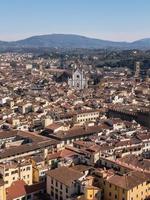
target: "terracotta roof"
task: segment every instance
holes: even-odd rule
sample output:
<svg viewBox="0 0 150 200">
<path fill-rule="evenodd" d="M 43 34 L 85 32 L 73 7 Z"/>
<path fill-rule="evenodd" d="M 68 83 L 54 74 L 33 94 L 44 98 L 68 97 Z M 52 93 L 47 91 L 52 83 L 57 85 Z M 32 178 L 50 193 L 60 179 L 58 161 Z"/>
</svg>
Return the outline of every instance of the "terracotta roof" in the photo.
<svg viewBox="0 0 150 200">
<path fill-rule="evenodd" d="M 137 138 L 141 140 L 150 140 L 150 132 L 147 133 L 143 134 L 145 133 L 141 134 L 143 133 L 137 135 Z"/>
<path fill-rule="evenodd" d="M 89 141 L 77 140 L 79 141 L 74 141 L 73 144 L 75 145 L 79 145 L 81 147 L 86 147 L 84 148 L 91 146 L 92 146 L 96 143 Z"/>
<path fill-rule="evenodd" d="M 53 153 L 52 153 L 48 155 L 48 159 L 52 159 L 61 158 L 70 157 L 71 156 L 78 155 L 78 154 L 72 151 L 67 149 L 63 149 L 63 150 Z"/>
<path fill-rule="evenodd" d="M 108 182 L 119 187 L 129 190 L 135 187 L 144 182 L 149 180 L 150 178 L 147 174 L 141 172 L 133 171 L 126 174 L 122 176 L 118 175 L 116 175 L 116 174 L 107 179 Z"/>
<path fill-rule="evenodd" d="M 45 189 L 46 187 L 46 183 L 45 182 L 42 182 L 38 183 L 30 185 L 26 185 L 26 190 L 27 194 L 30 194 L 36 191 L 38 191 L 42 189 Z"/>
<path fill-rule="evenodd" d="M 7 200 L 13 200 L 23 196 L 27 196 L 25 195 L 30 194 L 34 192 L 39 191 L 42 189 L 45 189 L 46 188 L 46 184 L 42 182 L 43 183 L 39 183 L 31 185 L 26 185 L 26 183 L 22 180 L 16 180 L 18 181 L 14 181 L 11 185 L 11 186 L 6 189 L 6 192 Z"/>
<path fill-rule="evenodd" d="M 48 135 L 50 136 L 50 137 L 61 140 L 63 139 L 74 138 L 81 136 L 87 135 L 91 135 L 96 134 L 102 131 L 103 128 L 109 129 L 109 127 L 108 126 L 100 125 L 99 126 L 95 125 L 97 126 L 93 126 L 81 127 L 83 126 L 78 127 L 74 127 L 70 129 L 67 131 L 59 131 L 55 134 Z"/>
<path fill-rule="evenodd" d="M 140 141 L 135 138 L 130 138 L 130 139 L 119 141 L 115 144 L 115 147 L 118 147 L 130 145 L 134 145 L 137 144 L 135 145 L 140 144 Z"/>
<path fill-rule="evenodd" d="M 54 130 L 59 128 L 63 125 L 60 123 L 53 123 L 49 125 L 44 129 L 49 130 L 53 130 L 54 132 Z"/>
<path fill-rule="evenodd" d="M 83 176 L 83 174 L 73 169 L 66 167 L 62 166 L 64 167 L 60 167 L 53 170 L 48 171 L 47 174 L 49 176 L 53 178 L 59 182 L 60 182 L 65 185 L 70 186 L 71 186 L 72 182 L 76 180 L 77 180 Z"/>
<path fill-rule="evenodd" d="M 53 145 L 56 145 L 58 142 L 54 140 L 46 140 L 48 141 L 37 142 L 39 143 L 34 143 L 24 144 L 20 146 L 7 149 L 3 150 L 0 155 L 0 159 L 3 159 L 4 158 L 13 156 L 26 153 L 37 150 L 40 150 L 45 147 Z"/>
<path fill-rule="evenodd" d="M 0 131 L 0 139 L 10 138 L 11 137 L 15 137 L 17 135 L 12 131 Z"/>
<path fill-rule="evenodd" d="M 25 186 L 25 182 L 22 180 L 16 180 L 18 181 L 14 181 L 9 188 L 8 187 L 6 192 L 7 194 L 7 200 L 11 200 L 15 199 L 19 197 L 25 196 L 26 194 Z"/>
<path fill-rule="evenodd" d="M 82 165 L 76 165 L 70 168 L 80 172 L 84 172 L 91 169 L 93 167 L 90 166 L 84 165 L 80 164 Z"/>
<path fill-rule="evenodd" d="M 120 162 L 121 160 L 121 162 L 129 164 L 133 166 L 138 167 L 144 170 L 149 170 L 150 172 L 150 160 L 148 159 L 144 159 L 141 157 L 134 155 L 130 154 L 132 155 L 128 155 L 124 157 L 119 159 Z"/>
<path fill-rule="evenodd" d="M 37 163 L 43 162 L 44 161 L 44 157 L 40 155 L 35 155 L 37 156 L 33 156 L 32 159 L 33 160 Z"/>
<path fill-rule="evenodd" d="M 29 138 L 32 139 L 33 142 L 37 142 L 46 141 L 47 139 L 47 138 L 43 136 L 38 134 L 38 133 L 26 131 L 24 131 L 18 130 L 20 131 L 16 131 L 16 134 L 20 136 L 25 138 Z"/>
</svg>

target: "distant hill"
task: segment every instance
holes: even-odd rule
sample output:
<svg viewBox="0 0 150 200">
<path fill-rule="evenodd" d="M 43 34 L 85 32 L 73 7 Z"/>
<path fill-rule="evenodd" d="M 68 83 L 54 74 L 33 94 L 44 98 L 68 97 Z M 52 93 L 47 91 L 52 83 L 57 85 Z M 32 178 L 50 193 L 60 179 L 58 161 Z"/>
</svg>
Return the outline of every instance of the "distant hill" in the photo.
<svg viewBox="0 0 150 200">
<path fill-rule="evenodd" d="M 14 48 L 12 49 L 25 48 L 86 48 L 90 48 L 94 49 L 94 48 L 98 49 L 105 48 L 110 48 L 129 49 L 135 49 L 133 48 L 142 49 L 150 49 L 150 38 L 144 39 L 143 39 L 129 43 L 130 42 L 116 42 L 98 39 L 95 39 L 82 36 L 78 35 L 68 34 L 51 34 L 49 35 L 45 35 L 35 36 L 25 39 L 12 42 L 8 42 L 0 41 L 0 49 L 9 49 Z"/>
<path fill-rule="evenodd" d="M 137 41 L 131 43 L 131 45 L 135 48 L 149 49 L 150 49 L 150 38 L 146 38 L 146 39 L 137 40 Z"/>
</svg>

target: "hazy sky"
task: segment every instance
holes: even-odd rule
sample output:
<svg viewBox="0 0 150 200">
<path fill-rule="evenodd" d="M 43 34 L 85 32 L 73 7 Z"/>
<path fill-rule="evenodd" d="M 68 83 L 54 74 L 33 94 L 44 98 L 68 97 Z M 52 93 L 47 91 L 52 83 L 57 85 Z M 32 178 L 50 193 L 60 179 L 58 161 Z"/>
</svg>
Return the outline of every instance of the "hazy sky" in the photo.
<svg viewBox="0 0 150 200">
<path fill-rule="evenodd" d="M 34 35 L 44 34 L 59 33 L 68 33 L 79 34 L 92 37 L 103 39 L 115 40 L 130 41 L 138 39 L 150 37 L 150 0 L 0 0 L 0 40 L 16 40 L 21 38 L 25 38 Z"/>
</svg>

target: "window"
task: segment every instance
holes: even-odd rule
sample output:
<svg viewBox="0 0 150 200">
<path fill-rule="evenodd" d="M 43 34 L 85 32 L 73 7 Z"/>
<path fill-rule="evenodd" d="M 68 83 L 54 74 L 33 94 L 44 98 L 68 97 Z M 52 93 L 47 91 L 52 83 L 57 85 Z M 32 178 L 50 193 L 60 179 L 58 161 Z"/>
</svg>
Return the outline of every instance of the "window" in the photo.
<svg viewBox="0 0 150 200">
<path fill-rule="evenodd" d="M 12 171 L 11 174 L 12 175 L 16 173 L 16 169 L 15 171 Z M 18 171 L 17 170 L 17 172 L 18 172 Z"/>
<path fill-rule="evenodd" d="M 55 187 L 55 192 L 58 193 L 58 189 L 56 188 Z"/>
<path fill-rule="evenodd" d="M 28 195 L 27 198 L 28 199 L 26 200 L 31 199 L 31 195 Z"/>
<path fill-rule="evenodd" d="M 56 180 L 55 186 L 56 184 L 56 188 L 58 186 L 58 182 Z"/>
<path fill-rule="evenodd" d="M 60 184 L 60 189 L 62 189 L 62 184 Z"/>
<path fill-rule="evenodd" d="M 68 188 L 66 188 L 66 193 L 68 193 Z"/>
<path fill-rule="evenodd" d="M 30 169 L 30 167 L 28 167 L 27 166 L 26 171 L 29 171 Z"/>
<path fill-rule="evenodd" d="M 111 192 L 109 192 L 109 196 L 111 196 Z"/>
<path fill-rule="evenodd" d="M 55 194 L 55 199 L 58 200 L 58 194 Z"/>
<path fill-rule="evenodd" d="M 109 184 L 110 189 L 111 188 L 111 184 Z"/>
<path fill-rule="evenodd" d="M 5 176 L 9 176 L 9 173 L 6 173 Z"/>
<path fill-rule="evenodd" d="M 115 193 L 115 199 L 117 199 L 117 195 Z"/>
<path fill-rule="evenodd" d="M 63 200 L 63 198 L 64 197 L 60 196 L 60 200 Z"/>
<path fill-rule="evenodd" d="M 51 196 L 53 197 L 54 196 L 54 192 L 52 190 L 51 192 Z"/>
</svg>

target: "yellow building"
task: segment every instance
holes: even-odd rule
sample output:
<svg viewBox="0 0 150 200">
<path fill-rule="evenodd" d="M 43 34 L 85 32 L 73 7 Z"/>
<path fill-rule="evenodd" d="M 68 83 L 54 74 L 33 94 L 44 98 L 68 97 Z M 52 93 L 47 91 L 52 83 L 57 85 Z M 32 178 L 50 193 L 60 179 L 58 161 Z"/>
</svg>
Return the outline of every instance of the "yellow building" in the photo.
<svg viewBox="0 0 150 200">
<path fill-rule="evenodd" d="M 46 172 L 48 171 L 48 167 L 45 163 L 45 161 L 43 157 L 39 156 L 34 156 L 31 160 L 33 171 L 33 182 L 35 183 L 40 182 L 44 182 L 46 178 Z"/>
<path fill-rule="evenodd" d="M 104 191 L 104 200 L 145 200 L 150 194 L 149 188 L 150 186 L 149 179 L 150 177 L 144 173 L 135 171 L 133 171 L 124 175 L 120 175 L 116 174 L 110 176 L 105 179 L 104 178 L 104 183 L 103 187 Z"/>
<path fill-rule="evenodd" d="M 3 179 L 0 179 L 0 200 L 6 200 L 6 193 L 4 185 L 4 183 Z"/>
<path fill-rule="evenodd" d="M 100 189 L 97 187 L 92 186 L 88 186 L 85 190 L 85 196 L 87 200 L 93 200 L 98 199 L 96 200 L 100 199 Z"/>
<path fill-rule="evenodd" d="M 76 198 L 76 200 L 100 200 L 101 198 L 101 189 L 97 187 L 91 186 L 87 186 L 85 189 L 85 194 Z"/>
</svg>

